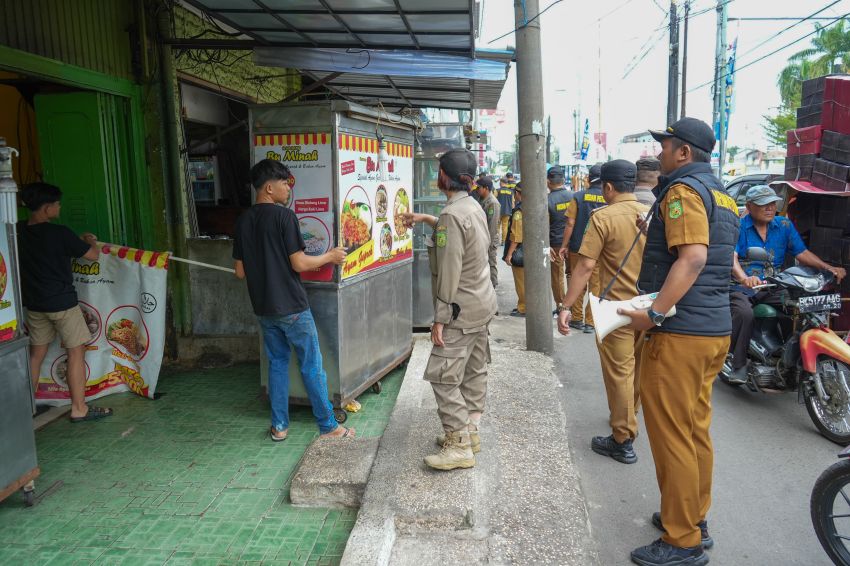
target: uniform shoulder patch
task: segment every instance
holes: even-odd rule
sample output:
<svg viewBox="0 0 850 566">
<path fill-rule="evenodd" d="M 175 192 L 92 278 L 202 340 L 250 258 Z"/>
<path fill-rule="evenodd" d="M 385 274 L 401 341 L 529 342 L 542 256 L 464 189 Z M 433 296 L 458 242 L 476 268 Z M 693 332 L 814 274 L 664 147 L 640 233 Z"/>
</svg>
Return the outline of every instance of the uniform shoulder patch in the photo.
<svg viewBox="0 0 850 566">
<path fill-rule="evenodd" d="M 486 209 L 486 213 L 488 217 L 492 217 L 493 216 L 495 212 L 495 208 L 493 205 L 489 205 Z"/>
<path fill-rule="evenodd" d="M 683 207 L 682 203 L 680 199 L 676 199 L 668 202 L 668 215 L 670 219 L 677 219 L 682 216 L 683 212 Z"/>
<path fill-rule="evenodd" d="M 441 248 L 446 246 L 447 242 L 447 226 L 437 226 L 434 238 L 436 246 Z"/>
</svg>

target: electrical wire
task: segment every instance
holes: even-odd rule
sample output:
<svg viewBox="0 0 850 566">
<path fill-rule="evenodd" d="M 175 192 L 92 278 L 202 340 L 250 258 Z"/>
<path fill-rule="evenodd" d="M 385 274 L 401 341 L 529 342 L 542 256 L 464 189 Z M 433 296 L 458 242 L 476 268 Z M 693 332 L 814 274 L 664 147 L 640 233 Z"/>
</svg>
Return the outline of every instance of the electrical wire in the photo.
<svg viewBox="0 0 850 566">
<path fill-rule="evenodd" d="M 513 29 L 508 32 L 501 35 L 489 41 L 488 44 L 491 44 L 499 40 L 512 34 L 521 29 L 526 27 L 537 19 L 554 6 L 564 1 L 565 0 L 555 0 L 555 1 L 532 17 L 533 18 L 527 20 L 523 25 Z"/>
<path fill-rule="evenodd" d="M 762 46 L 795 27 L 832 7 L 841 2 L 841 0 L 835 0 L 826 6 L 799 20 L 776 33 L 772 35 L 749 50 L 739 56 L 743 57 L 755 51 Z"/>
<path fill-rule="evenodd" d="M 734 72 L 739 72 L 799 42 L 821 31 L 850 16 L 850 11 L 836 18 L 825 25 L 817 28 L 813 31 L 754 60 L 743 65 L 737 67 Z M 701 84 L 687 91 L 689 93 L 716 83 L 715 79 Z M 733 73 L 726 72 L 726 73 L 716 78 L 718 83 Z"/>
</svg>

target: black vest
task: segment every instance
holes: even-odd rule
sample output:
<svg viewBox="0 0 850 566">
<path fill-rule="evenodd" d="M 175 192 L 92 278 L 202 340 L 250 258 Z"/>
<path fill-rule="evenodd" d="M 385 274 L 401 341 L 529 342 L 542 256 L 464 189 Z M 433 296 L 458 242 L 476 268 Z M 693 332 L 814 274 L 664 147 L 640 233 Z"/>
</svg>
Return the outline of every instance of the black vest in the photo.
<svg viewBox="0 0 850 566">
<path fill-rule="evenodd" d="M 587 189 L 574 194 L 577 206 L 577 214 L 574 228 L 569 243 L 569 250 L 576 253 L 579 251 L 588 222 L 592 211 L 606 204 L 602 195 L 602 188 L 600 184 L 593 184 Z"/>
<path fill-rule="evenodd" d="M 511 234 L 514 216 L 514 212 L 521 211 L 521 203 L 517 203 L 511 212 L 510 215 L 507 227 L 506 235 L 504 244 L 503 255 L 502 259 L 506 259 L 507 257 L 508 248 L 510 247 L 511 239 Z M 522 248 L 522 243 L 517 244 L 517 249 Z"/>
<path fill-rule="evenodd" d="M 571 190 L 564 188 L 560 188 L 555 190 L 550 191 L 548 195 L 548 206 L 550 233 L 550 247 L 560 248 L 563 241 L 563 234 L 566 224 L 566 218 L 565 214 L 567 205 L 573 198 L 574 194 Z"/>
<path fill-rule="evenodd" d="M 675 171 L 668 177 L 662 177 L 657 188 L 657 199 L 648 231 L 638 286 L 641 293 L 652 293 L 660 290 L 677 256 L 669 251 L 665 234 L 664 221 L 659 212 L 659 205 L 672 185 L 683 184 L 694 189 L 702 198 L 709 221 L 709 245 L 706 265 L 691 288 L 676 305 L 676 315 L 664 321 L 658 331 L 701 336 L 728 336 L 732 329 L 731 313 L 728 307 L 728 297 L 734 253 L 739 233 L 739 220 L 735 201 L 726 194 L 720 181 L 714 175 L 708 163 L 691 163 Z"/>
<path fill-rule="evenodd" d="M 501 186 L 494 189 L 494 194 L 499 202 L 501 209 L 500 216 L 509 216 L 514 206 L 514 190 L 515 184 L 508 184 L 505 186 Z"/>
</svg>

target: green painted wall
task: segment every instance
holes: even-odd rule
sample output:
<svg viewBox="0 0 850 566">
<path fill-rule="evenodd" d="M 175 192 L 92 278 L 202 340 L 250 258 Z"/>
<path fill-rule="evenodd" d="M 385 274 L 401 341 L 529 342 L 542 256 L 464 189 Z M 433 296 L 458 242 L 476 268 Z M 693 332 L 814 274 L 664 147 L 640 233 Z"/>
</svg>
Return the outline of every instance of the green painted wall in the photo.
<svg viewBox="0 0 850 566">
<path fill-rule="evenodd" d="M 135 21 L 133 0 L 3 0 L 0 10 L 0 44 L 87 69 L 122 78 L 132 78 L 133 74 L 131 59 L 131 24 Z"/>
</svg>

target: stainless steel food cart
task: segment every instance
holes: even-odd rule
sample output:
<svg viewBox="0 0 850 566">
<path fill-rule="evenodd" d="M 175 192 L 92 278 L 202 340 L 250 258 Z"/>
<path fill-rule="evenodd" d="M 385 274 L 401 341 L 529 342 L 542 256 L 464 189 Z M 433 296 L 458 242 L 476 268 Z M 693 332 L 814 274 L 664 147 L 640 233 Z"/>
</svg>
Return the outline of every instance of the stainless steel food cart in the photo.
<svg viewBox="0 0 850 566">
<path fill-rule="evenodd" d="M 23 333 L 23 316 L 20 292 L 15 224 L 17 220 L 16 185 L 13 178 L 11 161 L 13 149 L 6 147 L 5 139 L 0 138 L 0 369 L 0 456 L 0 501 L 19 490 L 23 490 L 26 504 L 32 506 L 34 481 L 39 474 L 33 426 L 34 401 L 30 375 L 27 337 Z"/>
<path fill-rule="evenodd" d="M 413 152 L 415 124 L 411 120 L 342 101 L 316 103 L 252 106 L 250 112 L 253 163 L 266 158 L 283 161 L 292 171 L 293 194 L 288 205 L 298 216 L 308 253 L 319 255 L 334 246 L 345 246 L 349 253 L 344 265 L 301 274 L 316 323 L 328 381 L 329 394 L 339 421 L 345 420 L 345 412 L 339 409 L 370 387 L 380 392 L 380 379 L 408 358 L 412 347 L 412 274 L 413 252 L 412 232 L 400 223 L 401 214 L 413 209 Z M 294 355 L 290 365 L 290 401 L 309 404 Z M 268 384 L 268 362 L 261 346 L 261 384 Z"/>
<path fill-rule="evenodd" d="M 432 123 L 426 125 L 419 135 L 420 151 L 417 155 L 414 165 L 414 208 L 416 212 L 438 216 L 446 201 L 445 195 L 440 192 L 437 183 L 439 168 L 438 155 L 451 149 L 466 147 L 462 123 Z M 413 327 L 419 329 L 429 327 L 433 321 L 434 313 L 431 273 L 426 242 L 432 231 L 425 223 L 419 223 L 414 229 L 413 294 Z"/>
</svg>

